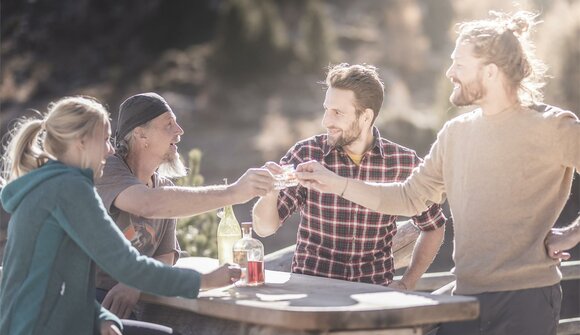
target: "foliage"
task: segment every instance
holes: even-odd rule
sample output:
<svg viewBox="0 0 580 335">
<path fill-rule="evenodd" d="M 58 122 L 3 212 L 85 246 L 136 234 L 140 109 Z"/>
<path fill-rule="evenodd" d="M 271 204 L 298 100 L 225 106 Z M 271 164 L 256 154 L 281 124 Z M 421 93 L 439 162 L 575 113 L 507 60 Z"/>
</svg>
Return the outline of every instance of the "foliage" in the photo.
<svg viewBox="0 0 580 335">
<path fill-rule="evenodd" d="M 450 28 L 453 24 L 454 16 L 455 14 L 452 2 L 451 0 L 441 0 L 437 1 L 425 0 L 421 0 L 424 10 L 422 22 L 424 32 L 430 41 L 430 46 L 433 51 L 442 51 L 447 52 L 446 48 L 449 43 L 449 34 Z"/>
<path fill-rule="evenodd" d="M 575 83 L 580 83 L 580 2 L 572 3 L 562 1 L 557 1 L 551 6 L 551 10 L 542 17 L 543 22 L 538 29 L 537 44 L 540 58 L 548 63 L 550 76 L 545 91 L 545 101 L 550 104 L 554 104 L 558 106 L 575 112 L 580 116 L 580 91 Z"/>
<path fill-rule="evenodd" d="M 177 225 L 177 237 L 182 250 L 186 252 L 191 256 L 199 256 L 217 258 L 217 220 L 216 211 L 211 211 L 187 218 L 179 219 Z M 176 184 L 182 186 L 203 186 L 204 179 L 200 172 L 202 153 L 199 149 L 192 149 L 188 155 L 188 161 L 189 175 L 177 180 Z"/>
<path fill-rule="evenodd" d="M 559 82 L 559 85 L 562 89 L 565 102 L 564 101 L 565 106 L 574 111 L 580 116 L 580 93 L 578 87 L 573 83 L 580 83 L 580 43 L 578 42 L 580 39 L 580 24 L 578 24 L 573 32 L 567 38 L 566 49 L 562 50 L 563 57 L 562 74 L 562 78 Z"/>
<path fill-rule="evenodd" d="M 325 14 L 322 3 L 318 0 L 309 0 L 306 4 L 302 18 L 299 25 L 299 33 L 300 39 L 296 46 L 296 51 L 303 65 L 307 70 L 318 71 L 322 68 L 328 65 L 331 60 L 333 55 L 336 51 L 336 38 L 333 32 L 333 27 L 331 22 L 329 16 Z"/>
<path fill-rule="evenodd" d="M 232 0 L 225 3 L 220 14 L 217 30 L 218 37 L 215 43 L 215 51 L 210 63 L 215 72 L 234 79 L 254 78 L 261 75 L 267 74 L 273 71 L 277 72 L 288 65 L 292 55 L 289 51 L 288 35 L 286 27 L 280 17 L 278 7 L 270 0 Z"/>
<path fill-rule="evenodd" d="M 148 72 L 150 67 L 166 50 L 186 48 L 191 45 L 205 43 L 214 38 L 217 13 L 211 5 L 211 0 L 195 1 L 172 1 L 152 0 L 148 1 L 84 0 L 61 0 L 57 1 L 2 1 L 0 25 L 0 37 L 2 44 L 0 50 L 2 81 L 0 85 L 0 111 L 4 111 L 9 104 L 25 105 L 19 107 L 30 108 L 30 100 L 42 98 L 53 99 L 69 94 L 84 94 L 94 96 L 115 106 L 130 94 L 140 90 L 134 83 L 135 77 Z"/>
<path fill-rule="evenodd" d="M 250 79 L 254 81 L 259 78 L 286 74 L 290 71 L 318 72 L 332 61 L 337 48 L 332 20 L 321 0 L 311 0 L 288 3 L 282 3 L 269 0 L 232 0 L 224 3 L 219 18 L 213 55 L 210 60 L 210 67 L 222 77 L 240 81 Z"/>
</svg>

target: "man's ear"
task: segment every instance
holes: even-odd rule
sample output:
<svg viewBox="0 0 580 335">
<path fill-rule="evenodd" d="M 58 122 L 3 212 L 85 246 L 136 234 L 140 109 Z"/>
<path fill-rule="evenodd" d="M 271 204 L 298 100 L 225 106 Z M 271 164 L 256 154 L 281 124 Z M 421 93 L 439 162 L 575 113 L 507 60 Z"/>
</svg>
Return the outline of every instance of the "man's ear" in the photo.
<svg viewBox="0 0 580 335">
<path fill-rule="evenodd" d="M 374 113 L 372 109 L 368 108 L 367 107 L 363 113 L 363 115 L 364 121 L 369 123 L 370 125 L 372 122 L 374 117 Z"/>
<path fill-rule="evenodd" d="M 499 69 L 497 65 L 493 63 L 490 63 L 486 65 L 484 69 L 484 74 L 487 80 L 488 79 L 496 81 L 494 80 L 496 80 L 498 75 L 499 75 Z"/>
</svg>

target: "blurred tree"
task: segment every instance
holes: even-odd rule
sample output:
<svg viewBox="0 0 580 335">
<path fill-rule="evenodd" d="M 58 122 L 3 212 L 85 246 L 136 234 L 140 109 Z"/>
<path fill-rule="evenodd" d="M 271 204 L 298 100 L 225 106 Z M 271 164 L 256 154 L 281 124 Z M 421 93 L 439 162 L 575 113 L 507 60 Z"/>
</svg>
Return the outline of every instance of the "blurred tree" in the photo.
<svg viewBox="0 0 580 335">
<path fill-rule="evenodd" d="M 331 62 L 336 51 L 336 38 L 333 32 L 333 24 L 324 9 L 320 0 L 307 0 L 305 8 L 305 12 L 300 21 L 298 31 L 300 39 L 296 45 L 296 53 L 307 71 L 319 72 L 320 69 L 326 66 Z"/>
<path fill-rule="evenodd" d="M 140 27 L 143 35 L 148 36 L 144 43 L 148 51 L 162 52 L 168 49 L 184 49 L 192 45 L 204 43 L 209 41 L 215 38 L 216 23 L 218 14 L 218 9 L 215 1 L 209 0 L 200 1 L 176 0 L 172 1 L 161 1 L 148 20 L 147 24 Z"/>
<path fill-rule="evenodd" d="M 294 57 L 289 46 L 286 27 L 279 14 L 277 6 L 270 0 L 230 0 L 224 4 L 219 16 L 214 52 L 209 63 L 214 71 L 229 80 L 245 80 L 249 78 L 253 80 L 264 75 L 272 76 L 278 73 L 285 72 L 290 62 Z"/>
<path fill-rule="evenodd" d="M 8 0 L 2 2 L 0 25 L 2 86 L 0 90 L 0 107 L 22 103 L 32 98 L 47 97 L 51 99 L 58 95 L 78 93 L 85 88 L 94 89 L 83 93 L 95 95 L 102 100 L 116 100 L 126 95 L 125 90 L 136 92 L 134 78 L 146 70 L 168 49 L 184 48 L 196 44 L 206 42 L 213 37 L 217 11 L 214 0 L 180 1 L 151 0 L 147 1 L 129 0 L 120 2 L 115 0 L 64 0 L 22 1 Z"/>
<path fill-rule="evenodd" d="M 580 91 L 577 85 L 580 81 L 580 20 L 574 28 L 573 32 L 567 36 L 567 40 L 563 45 L 566 47 L 562 51 L 563 64 L 562 73 L 562 77 L 559 82 L 559 85 L 563 91 L 565 107 L 575 112 L 580 118 Z"/>
<path fill-rule="evenodd" d="M 549 76 L 545 90 L 545 102 L 571 110 L 580 115 L 580 91 L 577 86 L 580 80 L 580 2 L 569 2 L 565 0 L 554 0 L 550 10 L 541 14 L 542 23 L 536 28 L 536 36 L 532 36 L 536 42 L 537 54 L 549 67 Z"/>
<path fill-rule="evenodd" d="M 533 6 L 541 11 L 539 12 L 546 12 L 552 9 L 552 6 L 558 1 L 550 0 L 532 0 L 532 3 L 535 5 Z M 568 0 L 571 2 L 577 0 Z"/>
<path fill-rule="evenodd" d="M 407 0 L 391 0 L 385 3 L 382 15 L 382 21 L 380 26 L 383 46 L 384 46 L 384 57 L 389 67 L 396 70 L 410 88 L 425 80 L 423 75 L 427 66 L 429 58 L 429 42 L 422 30 L 423 14 L 416 0 L 411 1 Z"/>
<path fill-rule="evenodd" d="M 189 256 L 199 256 L 217 258 L 217 220 L 216 211 L 211 211 L 187 218 L 179 219 L 177 225 L 177 236 L 181 249 L 189 254 Z M 176 181 L 176 184 L 182 186 L 200 186 L 204 184 L 204 179 L 200 172 L 202 153 L 199 149 L 192 149 L 188 155 L 188 166 L 190 173 L 186 176 Z"/>
<path fill-rule="evenodd" d="M 441 0 L 437 1 L 425 0 L 421 0 L 421 6 L 423 10 L 423 30 L 429 39 L 431 50 L 435 51 L 446 50 L 447 47 L 451 40 L 449 32 L 453 20 L 455 15 L 452 0 Z"/>
<path fill-rule="evenodd" d="M 453 86 L 449 79 L 445 75 L 446 68 L 441 70 L 444 70 L 439 73 L 439 80 L 436 80 L 434 88 L 435 92 L 435 98 L 433 104 L 433 112 L 436 116 L 437 119 L 436 124 L 436 130 L 438 131 L 446 122 L 459 114 L 461 110 L 453 105 L 449 100 L 451 94 L 453 89 Z"/>
</svg>

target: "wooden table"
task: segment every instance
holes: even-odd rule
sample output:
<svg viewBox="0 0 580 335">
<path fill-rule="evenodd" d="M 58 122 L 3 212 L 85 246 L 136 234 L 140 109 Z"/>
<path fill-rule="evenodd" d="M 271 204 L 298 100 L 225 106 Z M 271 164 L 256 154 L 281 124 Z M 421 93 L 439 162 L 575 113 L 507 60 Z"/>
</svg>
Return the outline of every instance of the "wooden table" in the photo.
<svg viewBox="0 0 580 335">
<path fill-rule="evenodd" d="M 172 326 L 184 334 L 320 334 L 423 334 L 421 326 L 440 322 L 475 319 L 479 313 L 479 306 L 476 298 L 457 296 L 438 296 L 414 292 L 401 292 L 386 287 L 276 271 L 266 271 L 266 284 L 258 287 L 237 287 L 233 286 L 201 292 L 198 299 L 172 298 L 142 295 L 142 300 L 149 303 L 143 314 L 144 319 Z M 215 260 L 193 259 L 180 260 L 180 266 L 197 268 L 203 272 L 215 267 Z"/>
</svg>

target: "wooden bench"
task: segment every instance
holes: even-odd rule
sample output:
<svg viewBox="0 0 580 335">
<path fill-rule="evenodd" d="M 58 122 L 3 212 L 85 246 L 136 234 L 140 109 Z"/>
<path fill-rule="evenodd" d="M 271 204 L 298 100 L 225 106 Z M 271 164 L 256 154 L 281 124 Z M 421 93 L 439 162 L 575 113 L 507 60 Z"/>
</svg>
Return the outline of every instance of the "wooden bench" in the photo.
<svg viewBox="0 0 580 335">
<path fill-rule="evenodd" d="M 447 285 L 455 280 L 454 275 L 450 272 L 436 272 L 432 273 L 426 273 L 421 277 L 416 286 L 416 290 L 421 291 L 434 291 L 439 289 Z M 580 261 L 567 261 L 561 263 L 562 281 L 570 280 L 580 280 Z M 396 277 L 396 279 L 400 279 L 400 277 Z"/>
</svg>

